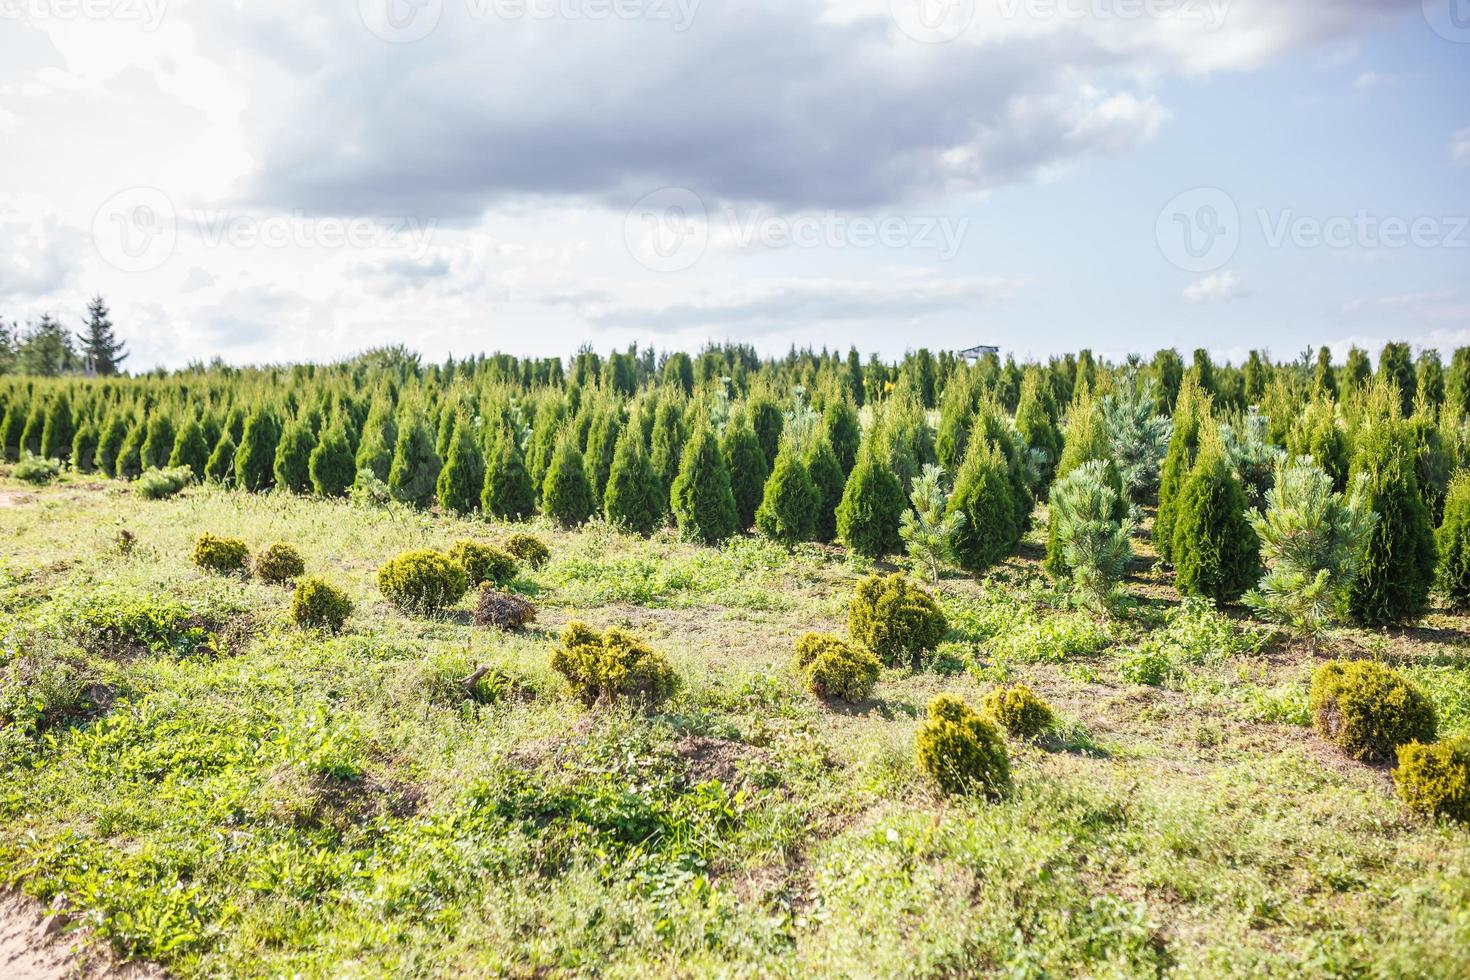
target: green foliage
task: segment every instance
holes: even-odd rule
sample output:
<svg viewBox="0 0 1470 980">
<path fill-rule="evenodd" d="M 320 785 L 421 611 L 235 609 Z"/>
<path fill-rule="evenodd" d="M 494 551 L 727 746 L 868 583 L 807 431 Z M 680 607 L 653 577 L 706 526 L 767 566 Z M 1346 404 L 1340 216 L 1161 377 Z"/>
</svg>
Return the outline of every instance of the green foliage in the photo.
<svg viewBox="0 0 1470 980">
<path fill-rule="evenodd" d="M 189 656 L 212 647 L 212 636 L 196 611 L 169 597 L 136 594 L 114 589 L 104 589 L 85 598 L 67 615 L 70 631 L 84 649 L 106 656 L 124 656 L 142 652 L 180 656 Z"/>
<path fill-rule="evenodd" d="M 178 431 L 167 464 L 169 468 L 185 466 L 189 467 L 193 475 L 198 476 L 205 474 L 211 451 L 202 426 L 196 418 L 190 417 Z"/>
<path fill-rule="evenodd" d="M 204 472 L 205 477 L 212 482 L 223 484 L 233 482 L 235 471 L 236 444 L 230 434 L 226 432 L 221 435 L 206 464 Z"/>
<path fill-rule="evenodd" d="M 267 408 L 259 408 L 246 419 L 240 443 L 233 455 L 235 482 L 237 486 L 249 491 L 256 492 L 267 489 L 274 484 L 274 463 L 280 432 L 275 416 Z"/>
<path fill-rule="evenodd" d="M 290 611 L 293 620 L 298 626 L 339 632 L 355 607 L 347 594 L 321 577 L 310 577 L 298 580 L 293 593 Z"/>
<path fill-rule="evenodd" d="M 1331 478 L 1334 490 L 1341 492 L 1346 489 L 1351 456 L 1349 440 L 1345 431 L 1338 421 L 1336 404 L 1330 399 L 1320 397 L 1308 405 L 1293 427 L 1287 443 L 1288 451 L 1295 456 L 1309 457 Z"/>
<path fill-rule="evenodd" d="M 652 534 L 664 521 L 668 500 L 658 475 L 644 449 L 642 438 L 634 426 L 627 426 L 619 435 L 603 499 L 604 514 L 609 523 L 644 536 Z"/>
<path fill-rule="evenodd" d="M 714 432 L 707 424 L 700 424 L 685 445 L 678 474 L 671 487 L 671 507 L 681 538 L 714 545 L 737 532 L 737 518 L 730 477 Z"/>
<path fill-rule="evenodd" d="M 839 397 L 829 401 L 822 415 L 822 434 L 831 447 L 845 480 L 855 464 L 861 441 L 861 432 L 858 415 L 851 402 L 847 398 Z"/>
<path fill-rule="evenodd" d="M 916 737 L 916 755 L 919 768 L 931 778 L 944 793 L 951 795 L 972 795 L 998 799 L 1008 794 L 1011 787 L 1009 758 L 1002 738 L 996 728 L 959 699 L 949 695 L 937 695 L 927 706 L 927 716 Z"/>
<path fill-rule="evenodd" d="M 903 512 L 906 508 L 902 486 L 891 468 L 869 446 L 860 452 L 857 464 L 848 478 L 837 514 L 838 536 L 843 545 L 856 555 L 876 559 L 898 552 L 902 547 L 900 530 Z"/>
<path fill-rule="evenodd" d="M 401 611 L 410 614 L 433 615 L 459 602 L 469 587 L 468 574 L 463 566 L 446 555 L 429 549 L 420 549 L 401 553 L 381 566 L 377 574 L 377 584 L 382 595 Z"/>
<path fill-rule="evenodd" d="M 731 480 L 732 495 L 735 501 L 738 527 L 745 531 L 754 525 L 756 512 L 763 500 L 765 483 L 769 476 L 770 467 L 755 433 L 743 410 L 735 412 L 722 437 L 721 449 Z"/>
<path fill-rule="evenodd" d="M 518 532 L 509 536 L 504 543 L 504 550 L 532 569 L 538 569 L 544 566 L 550 558 L 550 548 L 539 538 L 530 534 Z"/>
<path fill-rule="evenodd" d="M 1325 630 L 1356 577 L 1360 558 L 1379 517 L 1365 506 L 1364 482 L 1359 479 L 1350 498 L 1334 492 L 1331 476 L 1312 462 L 1298 460 L 1278 465 L 1273 488 L 1267 493 L 1265 514 L 1251 510 L 1248 517 L 1261 545 L 1260 558 L 1266 571 L 1258 586 L 1245 596 L 1246 603 L 1265 619 L 1285 624 L 1304 636 L 1318 636 Z"/>
<path fill-rule="evenodd" d="M 51 483 L 61 474 L 61 464 L 57 460 L 38 457 L 25 450 L 21 459 L 12 469 L 12 477 L 33 485 L 45 485 Z"/>
<path fill-rule="evenodd" d="M 1434 744 L 1423 744 L 1416 741 L 1398 746 L 1398 765 L 1393 774 L 1395 784 L 1401 797 L 1412 810 L 1428 815 L 1436 815 L 1470 825 L 1470 740 L 1462 735 Z"/>
<path fill-rule="evenodd" d="M 564 528 L 574 527 L 586 522 L 596 511 L 592 486 L 587 476 L 582 455 L 572 434 L 568 431 L 560 439 L 546 475 L 542 491 L 542 507 L 544 512 Z"/>
<path fill-rule="evenodd" d="M 1382 413 L 1359 431 L 1349 482 L 1365 481 L 1364 505 L 1380 518 L 1369 538 L 1357 578 L 1347 593 L 1347 609 L 1359 623 L 1377 626 L 1412 621 L 1424 613 L 1435 572 L 1436 560 L 1434 530 L 1419 490 L 1413 462 L 1413 447 L 1403 421 Z"/>
<path fill-rule="evenodd" d="M 1470 472 L 1462 472 L 1452 481 L 1447 495 L 1443 522 L 1436 533 L 1438 560 L 1436 572 L 1436 584 L 1439 591 L 1452 606 L 1458 609 L 1470 608 Z"/>
<path fill-rule="evenodd" d="M 1309 704 L 1317 731 L 1357 760 L 1384 761 L 1392 759 L 1398 746 L 1411 742 L 1432 742 L 1436 736 L 1437 720 L 1433 705 L 1419 687 L 1394 670 L 1376 662 L 1358 661 L 1329 661 L 1317 669 L 1312 680 Z"/>
<path fill-rule="evenodd" d="M 193 480 L 193 472 L 188 465 L 164 469 L 150 468 L 141 475 L 136 485 L 137 492 L 142 498 L 151 500 L 164 499 L 176 495 Z"/>
<path fill-rule="evenodd" d="M 1266 416 L 1252 408 L 1238 426 L 1223 423 L 1218 429 L 1227 460 L 1245 492 L 1250 506 L 1255 509 L 1261 507 L 1272 484 L 1276 468 L 1286 457 L 1285 451 L 1269 441 L 1267 433 L 1269 422 Z"/>
<path fill-rule="evenodd" d="M 254 570 L 257 577 L 264 582 L 271 584 L 285 584 L 305 574 L 305 562 L 299 551 L 291 545 L 283 543 L 274 543 L 257 554 L 254 560 Z"/>
<path fill-rule="evenodd" d="M 481 590 L 477 600 L 474 615 L 474 623 L 481 627 L 509 631 L 519 630 L 536 618 L 536 607 L 522 596 L 497 589 L 487 584 Z"/>
<path fill-rule="evenodd" d="M 796 640 L 794 664 L 796 671 L 811 692 L 821 698 L 834 698 L 857 704 L 870 696 L 881 671 L 881 663 L 870 651 L 851 644 L 832 634 L 808 632 Z"/>
<path fill-rule="evenodd" d="M 481 508 L 486 515 L 502 520 L 522 520 L 534 512 L 536 500 L 536 488 L 527 467 L 518 441 L 510 427 L 502 425 L 495 434 L 486 457 L 484 483 L 481 495 Z"/>
<path fill-rule="evenodd" d="M 1102 411 L 1113 463 L 1117 468 L 1125 497 L 1136 502 L 1146 499 L 1158 489 L 1161 463 L 1167 451 L 1173 425 L 1168 417 L 1156 413 L 1157 398 L 1155 381 L 1130 367 L 1115 378 L 1115 389 L 1102 399 Z"/>
<path fill-rule="evenodd" d="M 311 453 L 316 448 L 316 439 L 306 419 L 298 418 L 285 431 L 278 442 L 273 465 L 275 486 L 297 493 L 309 493 L 312 489 L 310 466 Z"/>
<path fill-rule="evenodd" d="M 910 666 L 925 652 L 934 649 L 944 637 L 948 627 L 945 615 L 930 593 L 916 585 L 900 572 L 887 576 L 869 575 L 859 582 L 848 610 L 848 626 L 850 636 L 890 666 Z"/>
<path fill-rule="evenodd" d="M 172 418 L 161 409 L 156 409 L 149 413 L 144 431 L 145 435 L 139 451 L 139 469 L 166 468 L 176 437 L 176 433 Z"/>
<path fill-rule="evenodd" d="M 448 455 L 436 481 L 436 498 L 445 511 L 462 515 L 471 513 L 479 506 L 485 482 L 485 462 L 469 419 L 461 415 L 456 418 L 450 440 Z"/>
<path fill-rule="evenodd" d="M 413 411 L 400 423 L 392 463 L 386 482 L 395 499 L 414 506 L 426 507 L 433 502 L 442 463 L 436 449 L 434 436 L 426 419 L 421 412 Z"/>
<path fill-rule="evenodd" d="M 574 694 L 588 706 L 625 702 L 643 710 L 653 710 L 670 697 L 678 687 L 678 677 L 663 655 L 651 649 L 641 639 L 616 626 L 600 633 L 575 620 L 564 628 L 550 659 L 550 666 L 565 677 Z"/>
<path fill-rule="evenodd" d="M 816 505 L 814 510 L 811 539 L 821 543 L 831 543 L 837 535 L 837 522 L 836 513 L 843 497 L 847 471 L 843 468 L 827 438 L 820 434 L 810 441 L 803 461 L 816 493 Z"/>
<path fill-rule="evenodd" d="M 518 563 L 513 555 L 500 548 L 470 539 L 461 539 L 453 544 L 447 552 L 449 558 L 460 565 L 467 573 L 470 586 L 478 586 L 487 582 L 499 586 L 505 585 L 514 579 L 518 571 Z"/>
<path fill-rule="evenodd" d="M 1259 543 L 1246 515 L 1247 500 L 1213 433 L 1207 433 L 1189 477 L 1180 490 L 1172 550 L 1176 571 L 1176 586 L 1182 594 L 1208 597 L 1220 602 L 1235 601 L 1259 578 L 1258 552 Z"/>
<path fill-rule="evenodd" d="M 1194 465 L 1201 434 L 1211 414 L 1209 397 L 1192 374 L 1184 377 L 1176 403 L 1172 433 L 1160 476 L 1159 500 L 1154 527 L 1154 544 L 1164 561 L 1172 562 L 1177 501 Z"/>
<path fill-rule="evenodd" d="M 352 485 L 357 471 L 354 457 L 347 439 L 344 423 L 338 418 L 327 427 L 309 456 L 309 475 L 312 488 L 317 495 L 328 497 L 344 497 Z"/>
<path fill-rule="evenodd" d="M 1014 737 L 1031 739 L 1038 737 L 1055 723 L 1055 715 L 1046 701 L 1037 695 L 1026 684 L 1016 683 L 995 688 L 986 694 L 982 701 L 981 713 L 987 718 Z"/>
<path fill-rule="evenodd" d="M 954 550 L 961 567 L 972 573 L 979 573 L 1005 558 L 1019 542 L 1021 530 L 1017 523 L 1013 490 L 1000 448 L 989 440 L 972 435 L 962 467 L 956 476 L 954 490 L 948 501 L 948 514 L 962 517 L 953 539 Z"/>
<path fill-rule="evenodd" d="M 1123 577 L 1131 552 L 1130 537 L 1133 522 L 1117 518 L 1120 495 L 1108 481 L 1108 465 L 1094 459 L 1074 469 L 1052 485 L 1050 499 L 1051 517 L 1063 559 L 1080 594 L 1095 608 L 1107 608 Z"/>
<path fill-rule="evenodd" d="M 948 496 L 944 489 L 944 470 L 936 464 L 927 464 L 920 475 L 912 481 L 910 497 L 912 508 L 905 511 L 901 518 L 900 533 L 912 565 L 927 572 L 933 584 L 938 585 L 941 568 L 957 561 L 954 543 L 958 532 L 965 520 L 964 513 L 948 512 Z"/>
<path fill-rule="evenodd" d="M 1040 486 L 1044 487 L 1050 483 L 1052 474 L 1061 456 L 1063 445 L 1062 435 L 1056 424 L 1055 407 L 1040 370 L 1028 369 L 1023 377 L 1015 419 L 1017 432 L 1030 450 L 1040 455 Z"/>
<path fill-rule="evenodd" d="M 769 539 L 788 546 L 812 539 L 814 534 L 816 514 L 820 501 L 819 491 L 813 482 L 806 466 L 791 446 L 780 452 L 765 486 L 762 502 L 755 516 L 755 523 L 758 530 Z"/>
<path fill-rule="evenodd" d="M 207 532 L 199 535 L 195 542 L 191 558 L 194 564 L 203 569 L 221 574 L 242 573 L 246 571 L 250 556 L 248 546 L 241 539 L 225 536 L 217 536 Z"/>
<path fill-rule="evenodd" d="M 71 452 L 71 463 L 78 473 L 90 473 L 96 471 L 96 454 L 98 439 L 98 429 L 88 422 L 78 427 L 72 443 Z M 193 472 L 202 472 L 202 464 Z"/>
</svg>

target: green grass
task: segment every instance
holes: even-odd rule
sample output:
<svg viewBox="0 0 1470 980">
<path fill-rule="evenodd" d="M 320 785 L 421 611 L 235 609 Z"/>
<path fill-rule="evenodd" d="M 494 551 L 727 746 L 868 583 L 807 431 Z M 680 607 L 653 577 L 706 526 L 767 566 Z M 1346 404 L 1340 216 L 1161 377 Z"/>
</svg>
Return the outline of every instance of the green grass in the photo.
<svg viewBox="0 0 1470 980">
<path fill-rule="evenodd" d="M 751 539 L 708 550 L 661 535 L 642 541 L 596 525 L 572 534 L 535 522 L 553 557 L 512 584 L 541 607 L 532 629 L 505 636 L 471 626 L 472 595 L 439 619 L 408 619 L 378 596 L 373 575 L 381 561 L 411 547 L 443 547 L 464 536 L 501 540 L 511 527 L 276 495 L 254 496 L 193 488 L 167 500 L 143 501 L 122 485 L 5 486 L 31 496 L 0 511 L 0 878 L 46 901 L 60 900 L 126 955 L 159 961 L 180 976 L 594 974 L 599 975 L 1456 976 L 1470 935 L 1470 833 L 1409 814 L 1384 772 L 1348 761 L 1312 734 L 1304 706 L 1312 654 L 1273 648 L 1266 630 L 1197 605 L 1138 604 L 1110 622 L 1073 609 L 1021 559 L 981 583 L 950 576 L 940 586 L 951 636 L 919 671 L 885 671 L 869 704 L 831 709 L 805 694 L 790 668 L 793 639 L 811 628 L 845 632 L 845 601 L 866 566 L 827 548 L 784 549 Z M 939 799 L 914 768 L 913 739 L 927 699 L 946 691 L 973 703 L 1003 680 L 1023 680 L 1055 707 L 1059 724 L 1037 744 L 1010 742 L 1016 792 L 998 804 Z M 685 685 L 656 716 L 580 707 L 547 663 L 555 631 L 571 618 L 631 627 L 670 659 Z M 284 540 L 358 605 L 341 636 L 301 632 L 288 622 L 289 589 L 201 572 L 187 558 L 200 531 L 242 536 L 253 549 Z M 1377 640 L 1432 696 L 1446 731 L 1470 731 L 1470 669 L 1452 646 L 1419 636 Z M 1163 665 L 1152 679 L 1128 666 L 1143 652 Z M 457 683 L 478 665 L 492 668 L 471 693 Z M 120 528 L 137 536 L 131 552 L 116 545 Z"/>
</svg>

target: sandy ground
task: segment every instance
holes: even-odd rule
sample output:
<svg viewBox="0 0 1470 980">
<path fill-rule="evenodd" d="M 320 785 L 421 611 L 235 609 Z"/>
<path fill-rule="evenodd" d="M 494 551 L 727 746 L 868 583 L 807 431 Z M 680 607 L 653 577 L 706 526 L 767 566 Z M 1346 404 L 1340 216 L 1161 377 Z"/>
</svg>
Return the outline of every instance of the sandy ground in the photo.
<svg viewBox="0 0 1470 980">
<path fill-rule="evenodd" d="M 167 976 L 160 969 L 147 964 L 119 964 L 104 950 L 89 949 L 77 950 L 86 943 L 84 937 L 65 931 L 59 919 L 46 917 L 42 908 L 34 901 L 13 893 L 0 893 L 0 976 L 7 980 L 155 980 Z"/>
</svg>

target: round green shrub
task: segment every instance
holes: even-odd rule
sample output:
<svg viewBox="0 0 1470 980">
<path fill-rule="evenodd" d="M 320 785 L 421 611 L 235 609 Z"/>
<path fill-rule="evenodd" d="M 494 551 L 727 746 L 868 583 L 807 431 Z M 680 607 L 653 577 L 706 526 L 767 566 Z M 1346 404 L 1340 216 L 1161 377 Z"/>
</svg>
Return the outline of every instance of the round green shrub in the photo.
<svg viewBox="0 0 1470 980">
<path fill-rule="evenodd" d="M 461 565 L 468 575 L 470 586 L 477 586 L 487 582 L 502 586 L 514 579 L 518 569 L 515 557 L 500 548 L 469 539 L 464 539 L 454 543 L 447 553 L 449 558 Z"/>
<path fill-rule="evenodd" d="M 535 620 L 536 610 L 534 605 L 519 595 L 498 590 L 486 584 L 480 592 L 473 619 L 477 626 L 510 631 L 518 629 Z"/>
<path fill-rule="evenodd" d="M 291 606 L 291 614 L 294 621 L 301 627 L 324 629 L 334 632 L 339 631 L 347 618 L 353 612 L 354 605 L 346 593 L 319 577 L 312 577 L 299 580 L 294 591 Z"/>
<path fill-rule="evenodd" d="M 1318 732 L 1359 760 L 1384 761 L 1392 758 L 1397 747 L 1414 741 L 1429 742 L 1435 739 L 1437 721 L 1433 705 L 1419 688 L 1396 671 L 1374 661 L 1330 661 L 1319 668 L 1313 676 L 1308 705 Z"/>
<path fill-rule="evenodd" d="M 1002 737 L 996 728 L 959 699 L 949 695 L 938 695 L 928 704 L 927 717 L 916 736 L 916 754 L 919 767 L 938 784 L 942 791 L 951 795 L 981 795 L 996 800 L 1008 792 L 1011 784 L 1009 759 Z"/>
<path fill-rule="evenodd" d="M 258 554 L 253 562 L 256 576 L 263 581 L 272 584 L 283 584 L 299 577 L 305 573 L 305 563 L 300 553 L 290 545 L 282 543 L 274 543 Z"/>
<path fill-rule="evenodd" d="M 677 676 L 663 655 L 651 649 L 637 637 L 617 627 L 599 633 L 579 621 L 573 621 L 565 627 L 550 659 L 550 666 L 566 678 L 574 694 L 588 706 L 624 701 L 646 710 L 651 710 L 672 695 L 678 684 Z"/>
<path fill-rule="evenodd" d="M 931 594 L 911 581 L 904 573 L 898 572 L 888 576 L 871 575 L 859 582 L 855 596 L 850 605 L 848 623 L 850 636 L 890 666 L 909 665 L 922 653 L 937 646 L 947 630 L 946 618 Z"/>
<path fill-rule="evenodd" d="M 823 698 L 838 698 L 851 703 L 861 702 L 871 694 L 881 670 L 881 664 L 873 654 L 832 634 L 808 632 L 797 640 L 795 646 L 795 668 L 813 694 Z"/>
<path fill-rule="evenodd" d="M 193 562 L 198 567 L 221 574 L 229 574 L 245 571 L 249 560 L 249 550 L 245 542 L 237 538 L 216 536 L 209 533 L 203 533 L 196 540 L 192 555 Z"/>
<path fill-rule="evenodd" d="M 1439 815 L 1464 823 L 1470 823 L 1470 740 L 1462 735 L 1434 744 L 1411 742 L 1398 747 L 1398 767 L 1394 773 L 1394 780 L 1400 795 L 1411 809 L 1424 814 Z"/>
<path fill-rule="evenodd" d="M 550 549 L 541 539 L 533 535 L 524 533 L 516 533 L 507 538 L 504 545 L 504 550 L 532 569 L 544 567 L 550 556 Z"/>
<path fill-rule="evenodd" d="M 428 549 L 405 551 L 384 564 L 378 571 L 377 580 L 380 591 L 391 603 L 403 612 L 430 615 L 458 602 L 468 589 L 468 574 L 463 566 L 443 553 Z"/>
<path fill-rule="evenodd" d="M 987 693 L 982 702 L 982 713 L 1012 736 L 1020 738 L 1036 738 L 1054 723 L 1055 717 L 1049 705 L 1026 685 L 1018 683 L 996 688 Z"/>
</svg>

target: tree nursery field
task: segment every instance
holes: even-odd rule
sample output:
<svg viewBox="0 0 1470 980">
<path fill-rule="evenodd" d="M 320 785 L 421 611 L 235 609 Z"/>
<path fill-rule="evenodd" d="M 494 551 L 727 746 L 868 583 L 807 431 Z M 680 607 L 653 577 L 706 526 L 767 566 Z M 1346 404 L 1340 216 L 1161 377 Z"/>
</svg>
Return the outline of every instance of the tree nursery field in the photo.
<svg viewBox="0 0 1470 980">
<path fill-rule="evenodd" d="M 0 879 L 98 956 L 189 976 L 1466 976 L 1470 931 L 1470 349 L 1449 361 L 1393 343 L 1380 352 L 1216 365 L 1204 351 L 1106 363 L 1085 352 L 1034 365 L 915 351 L 896 364 L 821 351 L 763 360 L 744 346 L 659 356 L 649 349 L 541 361 L 492 356 L 432 365 L 396 348 L 329 365 L 197 368 L 127 377 L 0 378 Z"/>
</svg>

